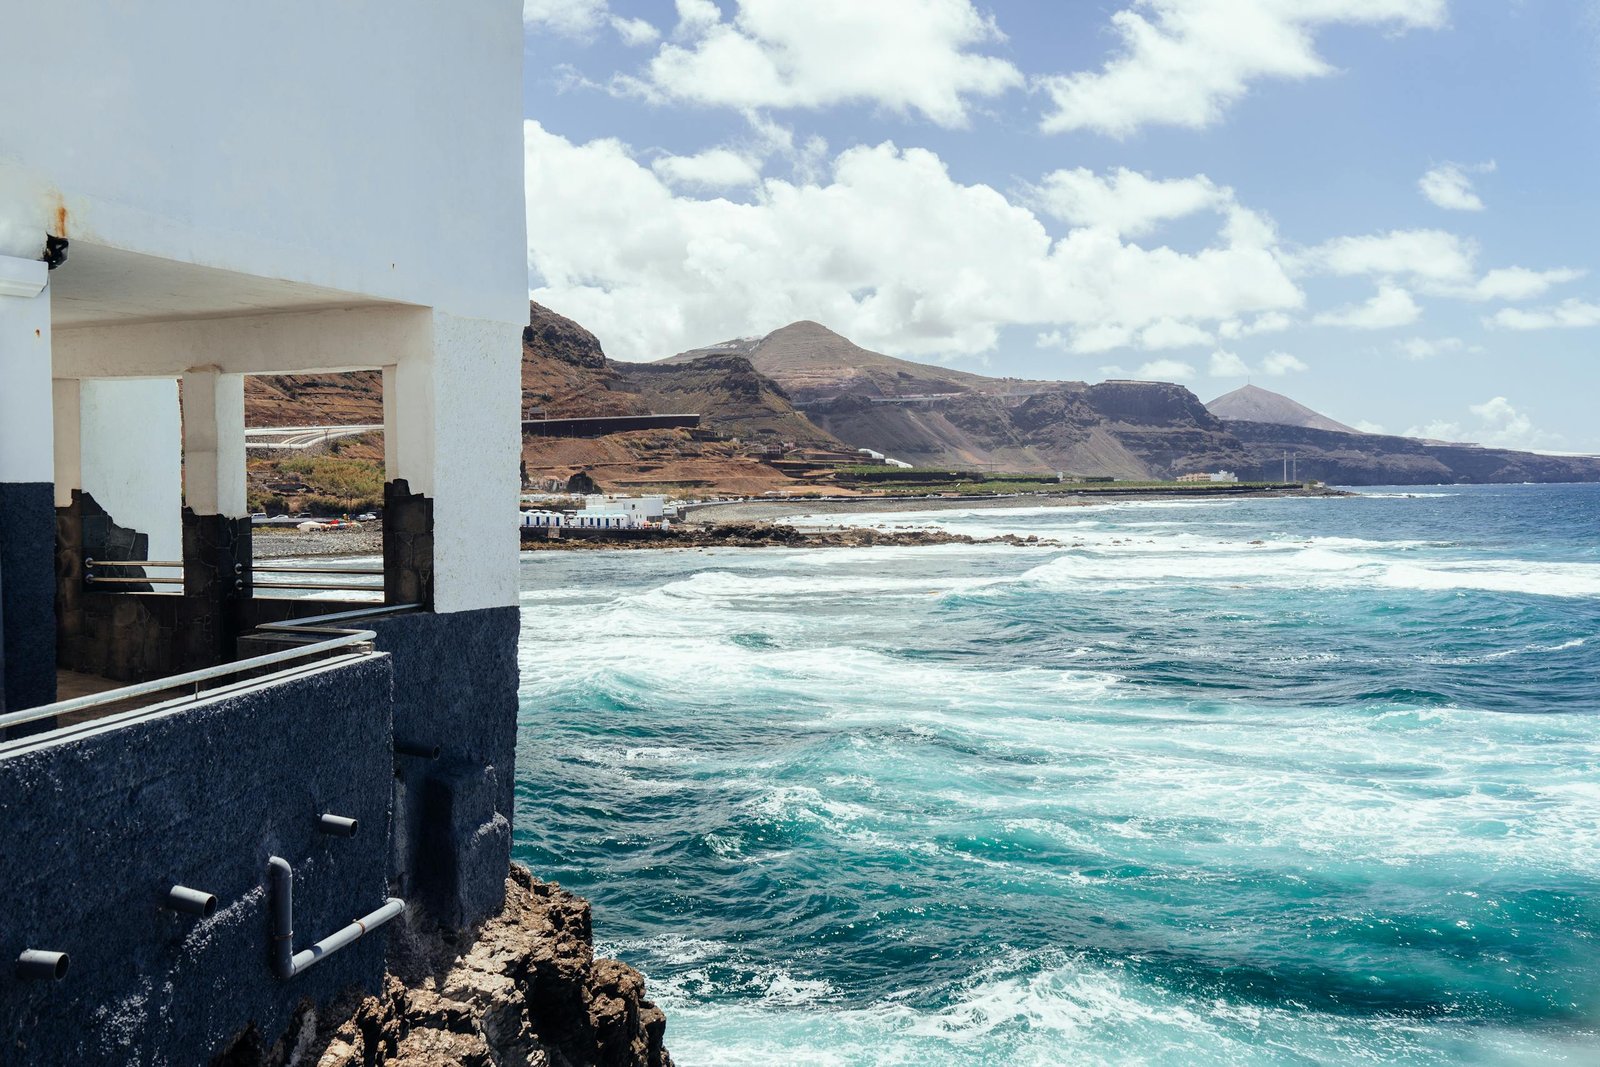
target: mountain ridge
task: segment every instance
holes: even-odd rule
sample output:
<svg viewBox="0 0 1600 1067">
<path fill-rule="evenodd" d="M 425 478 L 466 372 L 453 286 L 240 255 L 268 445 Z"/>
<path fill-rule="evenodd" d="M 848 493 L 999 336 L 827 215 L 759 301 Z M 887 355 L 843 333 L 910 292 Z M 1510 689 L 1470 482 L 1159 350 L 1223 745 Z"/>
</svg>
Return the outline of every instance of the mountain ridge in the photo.
<svg viewBox="0 0 1600 1067">
<path fill-rule="evenodd" d="M 1247 384 L 1207 403 L 1207 409 L 1223 420 L 1278 424 L 1354 434 L 1361 431 L 1332 419 L 1284 395 L 1251 384 Z"/>
</svg>

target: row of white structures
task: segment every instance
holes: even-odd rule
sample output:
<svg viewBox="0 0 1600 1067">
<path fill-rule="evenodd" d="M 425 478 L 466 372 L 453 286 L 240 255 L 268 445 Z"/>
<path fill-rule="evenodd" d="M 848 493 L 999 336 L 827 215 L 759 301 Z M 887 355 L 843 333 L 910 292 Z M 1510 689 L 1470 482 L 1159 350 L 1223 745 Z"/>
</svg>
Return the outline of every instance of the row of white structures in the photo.
<svg viewBox="0 0 1600 1067">
<path fill-rule="evenodd" d="M 526 510 L 521 513 L 521 526 L 528 528 L 622 529 L 641 527 L 664 519 L 666 508 L 665 497 L 616 497 L 604 495 L 592 495 L 585 498 L 585 509 L 568 513 L 545 510 Z"/>
</svg>

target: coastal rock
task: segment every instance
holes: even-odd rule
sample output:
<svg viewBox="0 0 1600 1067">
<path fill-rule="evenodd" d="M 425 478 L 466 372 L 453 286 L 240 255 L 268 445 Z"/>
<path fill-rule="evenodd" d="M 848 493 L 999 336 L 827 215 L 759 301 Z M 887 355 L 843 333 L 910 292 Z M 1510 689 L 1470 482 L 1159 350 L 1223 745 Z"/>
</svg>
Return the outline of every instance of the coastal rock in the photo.
<svg viewBox="0 0 1600 1067">
<path fill-rule="evenodd" d="M 663 1042 L 667 1018 L 646 996 L 643 976 L 621 961 L 594 958 L 589 903 L 554 884 L 541 882 L 521 866 L 512 865 L 503 913 L 483 924 L 465 953 L 443 940 L 396 945 L 396 961 L 380 994 L 334 1006 L 318 1020 L 308 1006 L 299 1025 L 269 1054 L 251 1062 L 270 1067 L 674 1067 Z"/>
</svg>

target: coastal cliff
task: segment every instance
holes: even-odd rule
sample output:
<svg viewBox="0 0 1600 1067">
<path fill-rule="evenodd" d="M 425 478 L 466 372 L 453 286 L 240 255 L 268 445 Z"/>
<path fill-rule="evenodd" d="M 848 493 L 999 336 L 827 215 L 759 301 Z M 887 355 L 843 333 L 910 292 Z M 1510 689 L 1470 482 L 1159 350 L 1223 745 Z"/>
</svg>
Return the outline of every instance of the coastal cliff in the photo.
<svg viewBox="0 0 1600 1067">
<path fill-rule="evenodd" d="M 537 881 L 526 868 L 513 864 L 507 883 L 506 904 L 501 914 L 481 925 L 466 947 L 443 940 L 409 941 L 393 945 L 391 968 L 378 995 L 348 998 L 320 1014 L 305 1006 L 285 1036 L 268 1050 L 247 1031 L 214 1061 L 213 1067 L 564 1067 L 674 1067 L 664 1043 L 666 1015 L 645 997 L 645 979 L 627 964 L 594 956 L 589 903 L 554 884 Z"/>
</svg>

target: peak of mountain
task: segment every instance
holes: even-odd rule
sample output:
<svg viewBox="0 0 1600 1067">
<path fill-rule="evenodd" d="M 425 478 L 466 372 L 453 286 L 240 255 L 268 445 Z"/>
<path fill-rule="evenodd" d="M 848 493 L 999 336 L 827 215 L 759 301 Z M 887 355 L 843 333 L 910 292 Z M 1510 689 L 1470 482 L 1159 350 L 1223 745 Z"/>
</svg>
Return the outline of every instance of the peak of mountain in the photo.
<svg viewBox="0 0 1600 1067">
<path fill-rule="evenodd" d="M 1274 424 L 1347 433 L 1361 432 L 1329 418 L 1281 394 L 1249 384 L 1206 403 L 1206 408 L 1216 417 L 1227 420 Z"/>
<path fill-rule="evenodd" d="M 893 357 L 864 348 L 816 321 L 800 320 L 757 339 L 743 338 L 680 353 L 660 362 L 681 364 L 712 355 L 731 352 L 747 356 L 756 370 L 778 382 L 799 405 L 849 394 L 878 398 L 888 398 L 975 392 L 999 392 L 1014 382 Z"/>
</svg>

